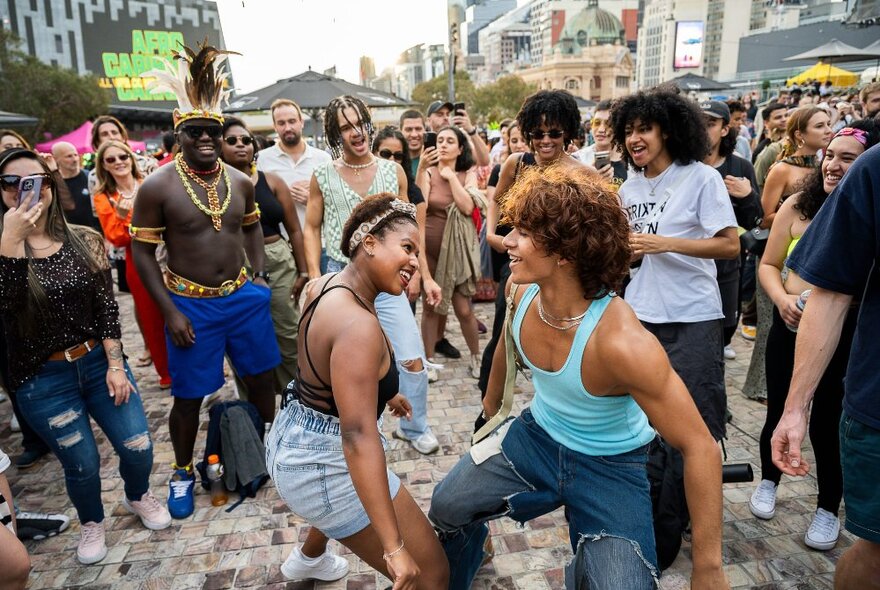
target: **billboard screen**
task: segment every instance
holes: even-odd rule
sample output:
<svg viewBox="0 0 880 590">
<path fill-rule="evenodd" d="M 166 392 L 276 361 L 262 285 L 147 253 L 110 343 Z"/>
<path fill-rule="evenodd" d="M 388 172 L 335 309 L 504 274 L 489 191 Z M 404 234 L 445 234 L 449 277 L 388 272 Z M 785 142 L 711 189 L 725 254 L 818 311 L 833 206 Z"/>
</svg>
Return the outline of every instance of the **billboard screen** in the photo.
<svg viewBox="0 0 880 590">
<path fill-rule="evenodd" d="M 678 21 L 676 24 L 676 30 L 674 50 L 674 60 L 673 67 L 676 69 L 697 68 L 701 66 L 702 60 L 704 36 L 704 25 L 703 21 Z"/>
</svg>

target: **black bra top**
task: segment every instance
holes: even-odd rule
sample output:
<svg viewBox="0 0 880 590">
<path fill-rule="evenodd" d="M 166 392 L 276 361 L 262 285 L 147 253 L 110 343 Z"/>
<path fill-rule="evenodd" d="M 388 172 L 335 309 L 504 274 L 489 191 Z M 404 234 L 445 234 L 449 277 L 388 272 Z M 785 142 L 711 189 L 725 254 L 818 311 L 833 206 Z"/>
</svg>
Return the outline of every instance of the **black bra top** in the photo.
<svg viewBox="0 0 880 590">
<path fill-rule="evenodd" d="M 324 295 L 333 290 L 341 288 L 351 292 L 357 302 L 365 309 L 370 310 L 354 290 L 343 284 L 339 284 L 328 287 L 325 282 L 324 288 L 306 308 L 303 312 L 301 318 L 301 324 L 303 331 L 303 345 L 305 356 L 312 373 L 320 384 L 310 383 L 303 378 L 299 365 L 297 370 L 296 380 L 290 384 L 294 396 L 304 405 L 324 414 L 339 417 L 338 408 L 334 399 L 331 385 L 321 378 L 309 354 L 308 341 L 308 332 L 315 308 Z M 399 376 L 391 346 L 383 332 L 390 357 L 390 363 L 388 371 L 378 382 L 378 393 L 377 420 L 382 414 L 388 401 L 394 397 L 399 391 Z"/>
</svg>

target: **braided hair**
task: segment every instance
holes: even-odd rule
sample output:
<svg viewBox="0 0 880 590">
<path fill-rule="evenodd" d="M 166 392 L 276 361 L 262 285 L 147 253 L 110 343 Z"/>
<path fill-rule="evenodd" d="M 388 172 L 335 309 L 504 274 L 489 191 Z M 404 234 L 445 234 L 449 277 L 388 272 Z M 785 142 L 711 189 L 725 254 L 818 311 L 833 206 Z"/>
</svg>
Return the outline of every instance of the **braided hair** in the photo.
<svg viewBox="0 0 880 590">
<path fill-rule="evenodd" d="M 342 134 L 337 114 L 342 113 L 347 123 L 355 127 L 354 122 L 348 120 L 344 113 L 344 109 L 351 108 L 356 111 L 360 119 L 360 130 L 364 135 L 369 145 L 371 146 L 374 132 L 370 111 L 362 100 L 354 96 L 344 95 L 331 100 L 325 110 L 324 117 L 324 130 L 325 140 L 335 159 L 342 157 Z"/>
</svg>

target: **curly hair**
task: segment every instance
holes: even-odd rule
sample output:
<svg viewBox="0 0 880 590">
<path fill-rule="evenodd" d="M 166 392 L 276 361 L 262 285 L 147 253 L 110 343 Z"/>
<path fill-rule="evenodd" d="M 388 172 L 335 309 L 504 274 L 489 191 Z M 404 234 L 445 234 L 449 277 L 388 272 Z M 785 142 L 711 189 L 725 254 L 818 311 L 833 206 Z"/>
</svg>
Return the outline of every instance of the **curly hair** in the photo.
<svg viewBox="0 0 880 590">
<path fill-rule="evenodd" d="M 809 106 L 796 109 L 788 118 L 786 125 L 785 135 L 783 139 L 783 145 L 778 158 L 780 160 L 792 155 L 798 148 L 797 132 L 803 133 L 807 130 L 809 123 L 813 116 L 820 113 L 827 114 L 824 110 L 818 107 Z"/>
<path fill-rule="evenodd" d="M 621 150 L 624 162 L 629 166 L 639 170 L 625 146 L 627 130 L 637 120 L 643 124 L 656 124 L 665 136 L 664 145 L 672 159 L 682 165 L 703 161 L 709 153 L 709 142 L 703 114 L 697 103 L 685 97 L 666 91 L 655 89 L 627 96 L 617 101 L 612 109 L 610 123 L 613 132 L 614 142 Z"/>
<path fill-rule="evenodd" d="M 574 98 L 569 92 L 562 90 L 543 90 L 535 93 L 526 98 L 516 117 L 524 137 L 529 141 L 530 135 L 544 123 L 548 127 L 559 127 L 565 132 L 565 144 L 567 145 L 577 136 L 580 125 L 580 112 Z"/>
<path fill-rule="evenodd" d="M 375 217 L 383 214 L 391 208 L 391 202 L 399 197 L 394 194 L 386 192 L 367 196 L 354 208 L 343 229 L 340 246 L 341 253 L 351 259 L 358 248 L 351 252 L 350 241 L 352 236 L 358 227 Z M 402 225 L 407 224 L 417 227 L 416 219 L 401 211 L 393 210 L 372 229 L 369 233 L 377 238 L 381 238 L 385 233 Z"/>
<path fill-rule="evenodd" d="M 464 133 L 458 127 L 449 125 L 439 129 L 438 134 L 444 131 L 449 130 L 454 133 L 461 148 L 461 152 L 456 160 L 455 167 L 455 172 L 467 171 L 475 165 L 475 161 L 470 147 L 470 143 Z"/>
<path fill-rule="evenodd" d="M 95 157 L 95 172 L 98 183 L 95 193 L 106 193 L 108 196 L 117 191 L 116 181 L 112 175 L 105 167 L 103 161 L 104 155 L 108 149 L 113 148 L 119 149 L 128 154 L 133 177 L 137 180 L 145 178 L 137 166 L 133 152 L 127 143 L 114 140 L 107 141 L 99 148 Z"/>
<path fill-rule="evenodd" d="M 794 210 L 800 213 L 802 219 L 807 220 L 813 219 L 829 195 L 824 190 L 824 179 L 820 165 L 804 178 L 799 185 L 800 193 L 793 206 Z M 870 117 L 852 122 L 848 127 L 865 131 L 867 135 L 867 140 L 864 147 L 866 151 L 880 142 L 880 126 Z"/>
<path fill-rule="evenodd" d="M 351 108 L 357 112 L 360 119 L 360 129 L 367 139 L 368 145 L 372 144 L 374 130 L 369 109 L 361 99 L 348 95 L 344 95 L 331 100 L 326 108 L 323 116 L 325 140 L 335 158 L 342 158 L 342 134 L 337 115 L 342 112 L 344 117 L 344 109 Z M 354 127 L 354 123 L 346 118 L 347 123 Z"/>
<path fill-rule="evenodd" d="M 550 254 L 556 254 L 573 263 L 586 299 L 598 299 L 619 288 L 628 271 L 631 255 L 629 226 L 614 189 L 599 176 L 584 169 L 572 169 L 556 165 L 545 168 L 531 167 L 524 169 L 504 196 L 502 206 L 502 222 L 533 232 L 534 240 Z"/>
</svg>

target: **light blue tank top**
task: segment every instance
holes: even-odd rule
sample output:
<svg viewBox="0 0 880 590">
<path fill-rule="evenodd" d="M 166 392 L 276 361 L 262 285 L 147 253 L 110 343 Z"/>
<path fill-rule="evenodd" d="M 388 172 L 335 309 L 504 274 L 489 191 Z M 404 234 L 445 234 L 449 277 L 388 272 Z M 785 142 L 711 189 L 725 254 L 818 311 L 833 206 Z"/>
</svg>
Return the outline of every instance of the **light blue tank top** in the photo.
<svg viewBox="0 0 880 590">
<path fill-rule="evenodd" d="M 645 414 L 630 395 L 618 396 L 593 396 L 584 388 L 581 377 L 581 363 L 586 345 L 596 326 L 614 296 L 608 295 L 592 302 L 585 317 L 577 329 L 572 347 L 562 368 L 556 372 L 548 372 L 535 367 L 525 355 L 519 338 L 523 317 L 539 289 L 537 285 L 531 285 L 526 290 L 516 309 L 513 322 L 513 336 L 522 359 L 531 370 L 535 391 L 531 411 L 536 421 L 556 442 L 578 452 L 592 456 L 603 456 L 625 453 L 648 443 L 656 436 Z"/>
</svg>

